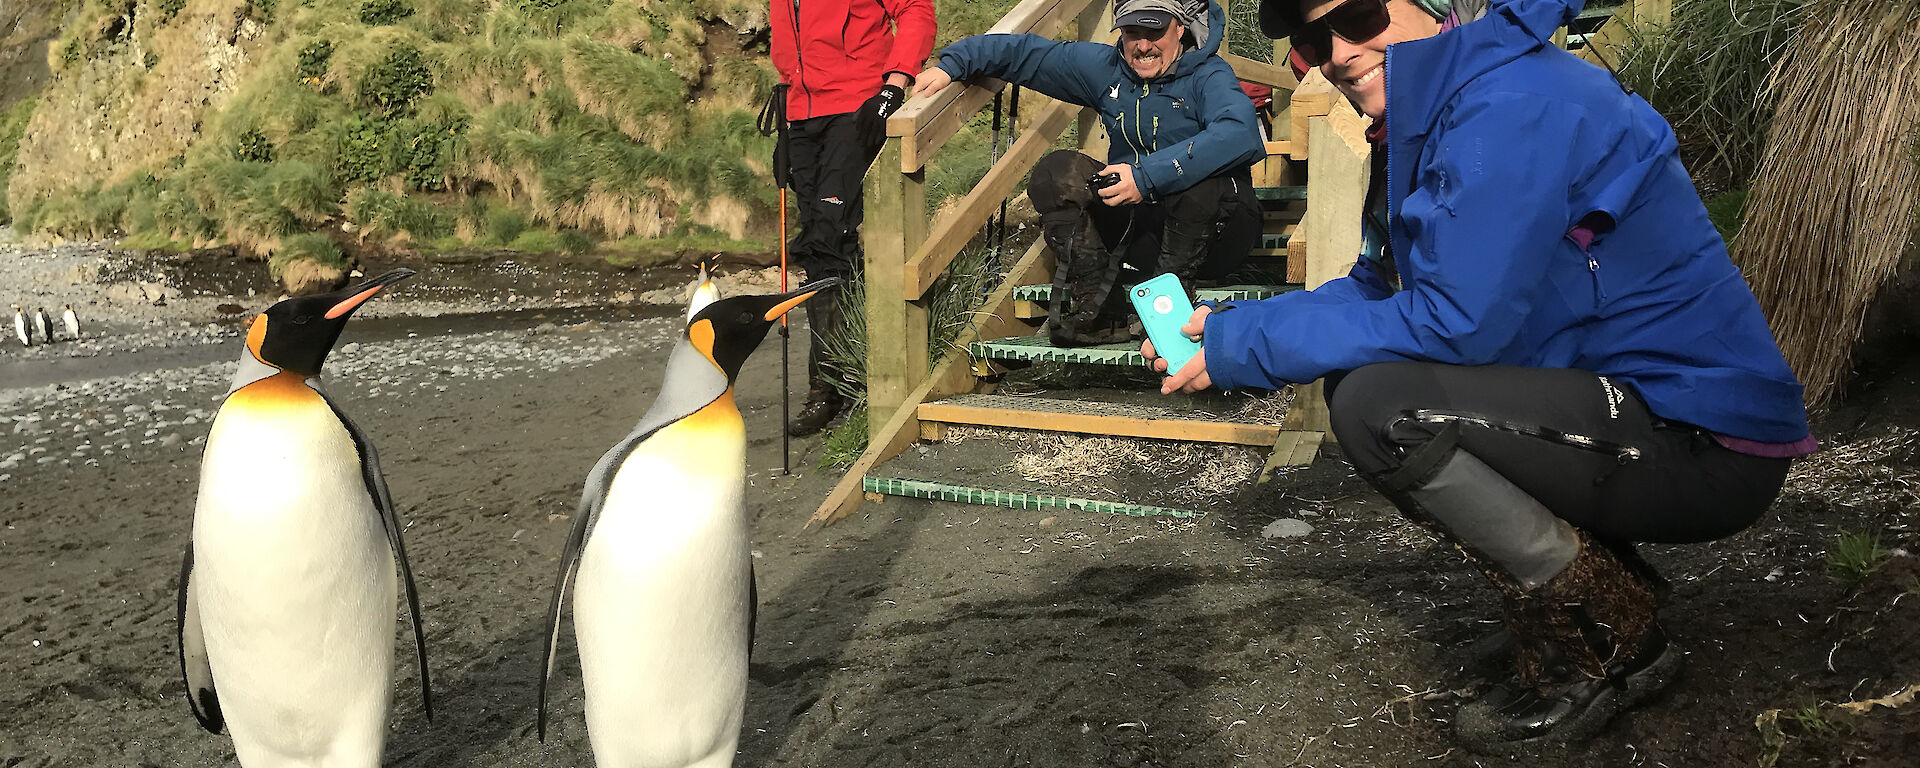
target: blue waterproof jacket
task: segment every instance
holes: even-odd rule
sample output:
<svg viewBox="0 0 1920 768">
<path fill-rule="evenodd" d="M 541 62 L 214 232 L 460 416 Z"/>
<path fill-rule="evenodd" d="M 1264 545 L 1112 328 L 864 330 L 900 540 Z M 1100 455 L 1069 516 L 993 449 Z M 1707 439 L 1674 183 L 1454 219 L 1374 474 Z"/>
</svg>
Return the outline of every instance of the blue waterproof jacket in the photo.
<svg viewBox="0 0 1920 768">
<path fill-rule="evenodd" d="M 1226 29 L 1224 11 L 1209 0 L 1207 23 L 1187 25 L 1196 37 L 1196 47 L 1183 52 L 1172 71 L 1151 81 L 1142 81 L 1125 62 L 1118 48 L 1106 43 L 1057 41 L 1034 35 L 991 34 L 963 38 L 943 49 L 937 66 L 955 79 L 994 77 L 1032 89 L 1059 100 L 1097 109 L 1110 137 L 1108 164 L 1132 164 L 1137 188 L 1148 202 L 1175 193 L 1213 176 L 1247 167 L 1264 156 L 1264 147 L 1251 103 L 1229 65 L 1215 54 Z"/>
<path fill-rule="evenodd" d="M 1274 388 L 1386 361 L 1422 361 L 1464 365 L 1496 364 L 1588 370 L 1631 383 L 1656 415 L 1730 436 L 1771 443 L 1793 442 L 1809 435 L 1800 384 L 1787 366 L 1750 289 L 1730 259 L 1678 157 L 1672 128 L 1642 99 L 1625 93 L 1608 73 L 1547 43 L 1555 28 L 1576 16 L 1583 0 L 1495 0 L 1486 17 L 1433 37 L 1394 45 L 1385 52 L 1387 222 L 1401 289 L 1393 290 L 1374 263 L 1363 257 L 1349 275 L 1309 291 L 1224 305 L 1206 319 L 1203 350 L 1211 381 L 1223 388 Z M 1584 218 L 1598 235 L 1587 251 L 1568 235 Z"/>
</svg>

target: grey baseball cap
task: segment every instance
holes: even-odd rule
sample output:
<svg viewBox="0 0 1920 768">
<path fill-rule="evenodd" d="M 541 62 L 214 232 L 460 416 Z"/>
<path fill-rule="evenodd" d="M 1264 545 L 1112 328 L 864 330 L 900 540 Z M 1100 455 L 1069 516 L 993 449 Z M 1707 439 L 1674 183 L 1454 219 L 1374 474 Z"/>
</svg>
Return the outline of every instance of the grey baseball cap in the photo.
<svg viewBox="0 0 1920 768">
<path fill-rule="evenodd" d="M 1164 29 L 1171 21 L 1186 21 L 1182 3 L 1175 0 L 1118 0 L 1115 4 L 1115 18 L 1112 29 L 1119 29 L 1126 26 L 1136 26 L 1154 29 Z"/>
</svg>

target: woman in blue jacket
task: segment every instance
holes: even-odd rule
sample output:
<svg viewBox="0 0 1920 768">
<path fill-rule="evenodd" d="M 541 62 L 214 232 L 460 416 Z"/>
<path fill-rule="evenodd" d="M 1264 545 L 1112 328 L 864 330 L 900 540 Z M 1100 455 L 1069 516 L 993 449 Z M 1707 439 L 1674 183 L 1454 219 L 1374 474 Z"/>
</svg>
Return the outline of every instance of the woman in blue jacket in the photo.
<svg viewBox="0 0 1920 768">
<path fill-rule="evenodd" d="M 1780 491 L 1790 459 L 1815 450 L 1796 381 L 1676 155 L 1676 138 L 1663 118 L 1604 71 L 1551 45 L 1552 32 L 1576 16 L 1582 0 L 1477 0 L 1466 24 L 1440 0 L 1263 0 L 1262 23 L 1270 37 L 1291 37 L 1296 67 L 1315 66 L 1372 121 L 1374 168 L 1364 226 L 1368 247 L 1349 275 L 1306 292 L 1198 309 L 1185 330 L 1203 340 L 1203 352 L 1164 381 L 1162 389 L 1263 388 L 1327 378 L 1333 430 L 1350 462 L 1401 511 L 1462 551 L 1500 589 L 1514 646 L 1515 676 L 1459 710 L 1455 733 L 1471 747 L 1582 739 L 1674 679 L 1680 660 L 1653 615 L 1664 582 L 1633 551 L 1634 542 L 1704 542 L 1752 525 Z"/>
</svg>

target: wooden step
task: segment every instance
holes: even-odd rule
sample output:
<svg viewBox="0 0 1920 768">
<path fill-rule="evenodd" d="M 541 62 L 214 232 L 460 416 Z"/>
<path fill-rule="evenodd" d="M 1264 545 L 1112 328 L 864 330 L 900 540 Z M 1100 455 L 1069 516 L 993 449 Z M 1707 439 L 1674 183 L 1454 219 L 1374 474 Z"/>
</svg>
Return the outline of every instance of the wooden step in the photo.
<svg viewBox="0 0 1920 768">
<path fill-rule="evenodd" d="M 968 345 L 969 352 L 975 359 L 1008 360 L 1026 362 L 1056 362 L 1095 365 L 1147 368 L 1147 360 L 1139 353 L 1140 342 L 1136 341 L 1088 347 L 1070 348 L 1054 347 L 1046 335 L 998 338 L 991 341 L 977 341 Z"/>
<path fill-rule="evenodd" d="M 946 425 L 964 425 L 1253 446 L 1267 449 L 1277 443 L 1281 430 L 1280 426 L 1220 421 L 1192 411 L 1124 403 L 973 394 L 920 404 L 916 415 L 922 426 L 922 439 L 941 441 Z"/>
<path fill-rule="evenodd" d="M 1280 284 L 1276 285 L 1234 285 L 1200 289 L 1194 292 L 1197 301 L 1235 301 L 1263 299 L 1302 289 L 1300 284 Z M 1051 301 L 1053 287 L 1049 284 L 1017 286 L 1013 291 L 1013 299 L 1041 303 Z"/>
<path fill-rule="evenodd" d="M 1307 186 L 1272 187 L 1259 187 L 1255 189 L 1257 199 L 1263 202 L 1289 202 L 1306 200 L 1307 194 Z"/>
<path fill-rule="evenodd" d="M 869 474 L 861 478 L 862 489 L 869 494 L 880 494 L 1028 510 L 1061 509 L 1143 517 L 1158 516 L 1189 518 L 1204 516 L 1203 512 L 1123 502 L 1115 502 L 1038 492 L 1006 491 L 935 481 L 890 477 Z"/>
</svg>

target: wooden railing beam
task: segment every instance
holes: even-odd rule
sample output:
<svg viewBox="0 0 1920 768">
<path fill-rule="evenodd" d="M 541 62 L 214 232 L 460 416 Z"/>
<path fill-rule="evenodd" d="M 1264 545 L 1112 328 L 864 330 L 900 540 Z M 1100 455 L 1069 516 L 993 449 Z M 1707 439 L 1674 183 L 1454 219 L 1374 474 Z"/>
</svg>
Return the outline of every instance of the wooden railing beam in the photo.
<svg viewBox="0 0 1920 768">
<path fill-rule="evenodd" d="M 1035 120 L 967 196 L 941 220 L 938 227 L 925 240 L 905 266 L 904 294 L 910 299 L 921 299 L 970 239 L 998 209 L 999 203 L 1006 198 L 1072 120 L 1079 108 L 1062 102 L 1048 100 Z"/>
</svg>

